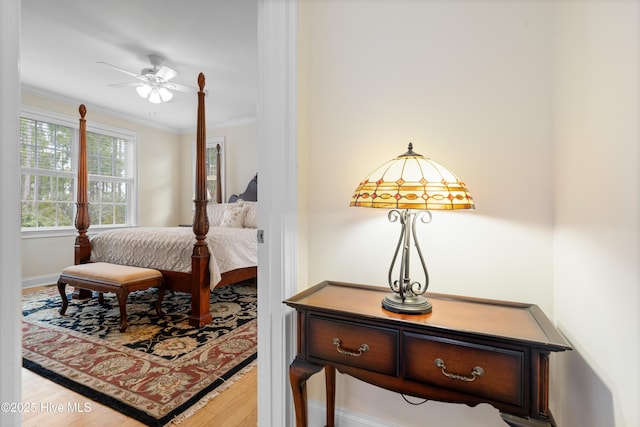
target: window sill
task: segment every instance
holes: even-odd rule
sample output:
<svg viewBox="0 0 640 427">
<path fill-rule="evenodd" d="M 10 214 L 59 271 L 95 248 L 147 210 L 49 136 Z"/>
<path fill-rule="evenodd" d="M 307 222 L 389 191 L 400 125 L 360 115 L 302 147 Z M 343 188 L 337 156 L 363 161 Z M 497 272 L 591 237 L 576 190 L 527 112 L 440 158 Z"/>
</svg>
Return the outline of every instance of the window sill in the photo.
<svg viewBox="0 0 640 427">
<path fill-rule="evenodd" d="M 22 239 L 45 238 L 58 237 L 77 236 L 77 230 L 71 227 L 59 228 L 43 228 L 35 230 L 27 229 L 22 229 L 21 234 Z M 124 226 L 91 226 L 88 231 L 89 236 L 102 231 L 127 228 L 133 228 L 138 226 L 122 225 Z"/>
</svg>

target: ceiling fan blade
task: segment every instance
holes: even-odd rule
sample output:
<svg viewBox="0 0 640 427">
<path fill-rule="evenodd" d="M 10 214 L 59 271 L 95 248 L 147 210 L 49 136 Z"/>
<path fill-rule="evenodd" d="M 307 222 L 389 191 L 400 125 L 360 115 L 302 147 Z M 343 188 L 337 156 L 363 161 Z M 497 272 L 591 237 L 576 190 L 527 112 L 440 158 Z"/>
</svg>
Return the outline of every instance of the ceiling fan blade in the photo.
<svg viewBox="0 0 640 427">
<path fill-rule="evenodd" d="M 193 94 L 197 93 L 199 88 L 179 84 L 171 82 L 164 85 L 169 89 L 174 90 L 186 93 Z M 209 93 L 205 89 L 205 94 Z"/>
<path fill-rule="evenodd" d="M 140 76 L 137 74 L 123 69 L 108 63 L 101 61 L 97 61 L 97 63 L 105 65 L 114 69 L 121 72 L 136 78 L 142 78 L 142 76 Z"/>
<path fill-rule="evenodd" d="M 137 82 L 132 82 L 128 83 L 123 83 L 113 84 L 109 84 L 106 86 L 115 87 L 137 87 L 141 85 L 141 83 Z"/>
<path fill-rule="evenodd" d="M 155 75 L 159 78 L 165 81 L 168 81 L 176 76 L 178 73 L 174 70 L 167 66 L 163 65 L 158 69 L 158 70 Z"/>
</svg>

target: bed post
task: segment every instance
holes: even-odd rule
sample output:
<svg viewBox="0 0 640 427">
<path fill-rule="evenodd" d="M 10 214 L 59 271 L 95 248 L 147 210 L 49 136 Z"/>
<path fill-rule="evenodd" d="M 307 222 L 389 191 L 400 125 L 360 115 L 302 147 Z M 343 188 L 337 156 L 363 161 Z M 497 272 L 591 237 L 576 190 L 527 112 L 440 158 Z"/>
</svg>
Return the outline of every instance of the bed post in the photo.
<svg viewBox="0 0 640 427">
<path fill-rule="evenodd" d="M 198 77 L 198 84 L 199 88 L 198 95 L 196 158 L 196 170 L 195 209 L 193 225 L 193 230 L 196 240 L 194 245 L 192 257 L 191 294 L 191 313 L 189 319 L 190 325 L 200 327 L 210 323 L 212 319 L 209 306 L 210 280 L 209 263 L 210 255 L 206 241 L 209 225 L 206 209 L 207 201 L 207 188 L 205 162 L 206 143 L 205 98 L 204 88 L 205 82 L 204 74 L 200 73 Z"/>
<path fill-rule="evenodd" d="M 81 264 L 89 261 L 91 253 L 91 245 L 87 233 L 90 223 L 88 208 L 87 186 L 88 180 L 86 143 L 86 108 L 84 104 L 80 104 L 79 109 L 80 116 L 79 123 L 79 147 L 78 170 L 77 195 L 75 226 L 77 233 L 74 246 L 74 264 Z M 73 298 L 83 299 L 91 296 L 91 292 L 83 289 L 75 289 L 73 293 Z"/>
<path fill-rule="evenodd" d="M 218 204 L 222 203 L 222 194 L 221 171 L 221 145 L 217 143 L 216 148 L 217 153 L 216 160 L 216 201 Z"/>
</svg>

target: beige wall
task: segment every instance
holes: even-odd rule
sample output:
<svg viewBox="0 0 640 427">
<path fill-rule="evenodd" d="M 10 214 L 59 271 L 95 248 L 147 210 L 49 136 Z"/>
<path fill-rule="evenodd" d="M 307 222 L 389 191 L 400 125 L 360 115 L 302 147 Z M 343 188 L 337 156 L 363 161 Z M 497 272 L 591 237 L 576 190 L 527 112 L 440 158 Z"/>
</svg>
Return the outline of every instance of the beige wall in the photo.
<svg viewBox="0 0 640 427">
<path fill-rule="evenodd" d="M 181 134 L 118 118 L 98 110 L 92 110 L 91 105 L 87 105 L 86 121 L 108 125 L 136 133 L 138 140 L 138 226 L 175 226 L 192 222 L 193 207 L 195 133 Z M 207 128 L 207 138 L 223 136 L 225 140 L 226 195 L 242 192 L 257 170 L 257 126 L 254 121 L 242 124 Z M 73 245 L 75 234 L 63 236 L 30 238 L 22 238 L 22 268 L 23 286 L 39 285 L 52 282 L 62 268 L 73 263 Z M 67 115 L 79 119 L 78 106 L 65 101 L 55 100 L 23 90 L 22 101 L 23 105 Z"/>
<path fill-rule="evenodd" d="M 87 121 L 116 127 L 137 133 L 138 142 L 138 224 L 144 226 L 162 226 L 177 225 L 179 221 L 179 208 L 181 187 L 179 135 L 169 131 L 165 131 L 138 123 L 130 122 L 92 109 L 92 105 L 87 105 Z M 63 267 L 73 263 L 73 249 L 74 235 L 56 237 L 22 238 L 22 268 L 23 286 L 50 283 Z M 78 106 L 64 101 L 52 100 L 23 90 L 22 99 L 23 105 L 67 115 L 73 118 L 79 118 Z"/>
<path fill-rule="evenodd" d="M 377 165 L 405 151 L 410 140 L 417 151 L 453 169 L 467 184 L 478 206 L 474 213 L 435 213 L 432 224 L 420 225 L 419 234 L 431 276 L 431 291 L 536 303 L 554 320 L 563 319 L 563 330 L 584 340 L 573 353 L 554 356 L 551 404 L 562 426 L 638 425 L 637 410 L 628 406 L 638 395 L 638 325 L 638 151 L 637 70 L 638 51 L 638 1 L 603 2 L 475 1 L 335 1 L 301 0 L 299 18 L 300 130 L 301 164 L 306 168 L 300 180 L 301 205 L 301 252 L 308 267 L 301 289 L 326 279 L 383 285 L 398 233 L 397 224 L 388 224 L 385 212 L 347 207 L 356 184 Z M 484 404 L 475 408 L 432 402 L 418 406 L 407 405 L 400 396 L 339 375 L 337 406 L 403 426 L 444 425 L 503 426 L 497 411 Z M 571 239 L 554 259 L 558 191 L 572 191 L 574 185 L 585 185 L 575 206 L 560 208 L 566 221 L 578 220 L 609 189 L 604 180 L 597 196 L 588 191 L 595 170 L 604 170 L 631 186 L 614 201 L 609 199 L 595 211 L 604 215 L 592 220 L 608 243 L 594 254 L 570 255 L 588 250 L 580 245 L 581 238 Z M 576 86 L 562 100 L 568 113 L 585 101 L 582 86 L 597 83 L 588 101 L 597 104 L 598 96 L 611 90 L 618 96 L 576 120 L 562 122 L 564 145 L 557 152 L 554 79 L 558 77 L 554 58 L 559 40 L 565 43 L 560 55 L 567 60 L 585 52 L 586 60 L 571 63 L 563 77 Z M 559 153 L 575 174 L 570 181 L 558 182 L 553 157 Z M 584 130 L 600 130 L 589 155 L 581 152 Z M 614 46 L 627 46 L 612 55 L 615 72 L 608 74 L 609 58 L 593 54 L 593 49 L 609 49 Z M 570 23 L 577 18 L 583 38 L 572 38 L 555 26 Z M 310 399 L 324 400 L 322 377 L 310 379 Z M 624 308 L 631 335 L 617 329 L 618 305 Z M 617 297 L 604 299 L 611 289 L 606 276 L 615 270 Z M 574 356 L 582 365 L 570 367 L 556 360 Z M 582 293 L 582 282 L 593 272 L 601 280 L 588 279 L 588 293 Z M 601 73 L 592 80 L 581 80 L 591 68 Z M 592 333 L 594 326 L 600 334 L 608 334 L 605 346 Z M 608 163 L 598 161 L 601 153 L 614 149 Z M 576 306 L 563 298 L 577 295 L 583 305 Z M 583 4 L 599 7 L 584 16 Z M 555 287 L 556 271 L 561 271 L 563 283 Z M 573 424 L 577 410 L 583 414 L 580 424 Z M 612 134 L 617 125 L 623 125 L 623 135 Z M 621 98 L 631 93 L 631 109 Z M 632 250 L 623 257 L 616 246 Z M 623 229 L 610 229 L 621 218 Z M 611 88 L 606 87 L 609 79 L 618 80 Z M 589 387 L 600 384 L 593 397 Z M 563 399 L 557 390 L 569 390 Z M 596 304 L 602 298 L 612 304 Z M 621 161 L 625 172 L 616 170 Z M 562 405 L 572 403 L 570 411 Z"/>
<path fill-rule="evenodd" d="M 237 194 L 243 192 L 249 182 L 257 173 L 258 167 L 257 123 L 254 121 L 246 123 L 226 126 L 208 127 L 206 134 L 207 139 L 219 137 L 224 137 L 225 143 L 225 163 L 224 168 L 225 172 L 224 187 L 225 201 L 232 194 Z M 191 224 L 193 217 L 194 172 L 195 145 L 196 133 L 189 133 L 180 136 L 181 154 L 181 182 L 182 188 L 180 223 Z"/>
<path fill-rule="evenodd" d="M 559 2 L 556 10 L 555 69 L 555 207 L 555 296 L 558 325 L 571 341 L 575 350 L 559 360 L 557 379 L 562 387 L 558 390 L 556 403 L 559 425 L 588 427 L 607 426 L 631 427 L 640 425 L 640 367 L 640 316 L 638 307 L 640 297 L 640 132 L 640 1 L 591 2 Z"/>
</svg>

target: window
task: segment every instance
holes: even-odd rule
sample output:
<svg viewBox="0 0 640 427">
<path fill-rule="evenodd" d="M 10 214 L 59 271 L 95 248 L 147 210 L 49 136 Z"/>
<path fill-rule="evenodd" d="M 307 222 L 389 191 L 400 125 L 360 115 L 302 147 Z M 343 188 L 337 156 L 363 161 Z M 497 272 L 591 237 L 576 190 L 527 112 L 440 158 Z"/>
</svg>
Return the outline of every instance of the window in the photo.
<svg viewBox="0 0 640 427">
<path fill-rule="evenodd" d="M 130 177 L 129 167 L 130 149 L 130 144 L 126 139 L 91 132 L 87 132 L 87 148 L 88 190 L 89 214 L 93 225 L 129 225 L 127 212 L 129 207 L 130 194 L 133 181 Z"/>
<path fill-rule="evenodd" d="M 24 110 L 20 122 L 21 188 L 22 231 L 33 231 L 59 229 L 74 229 L 77 184 L 78 120 L 33 110 Z M 135 223 L 134 205 L 136 186 L 134 169 L 135 161 L 135 135 L 114 129 L 96 127 L 87 125 L 87 142 L 88 196 L 91 226 L 129 226 Z"/>
<path fill-rule="evenodd" d="M 20 121 L 21 163 L 22 168 L 21 183 L 21 200 L 22 220 L 21 224 L 23 228 L 32 228 L 66 226 L 73 226 L 74 186 L 75 181 L 72 164 L 72 139 L 75 132 L 70 127 L 37 121 L 22 117 Z"/>
<path fill-rule="evenodd" d="M 207 189 L 210 196 L 209 196 L 214 204 L 217 199 L 216 195 L 217 177 L 217 157 L 220 156 L 221 182 L 222 193 L 221 198 L 223 202 L 225 201 L 224 186 L 224 158 L 223 154 L 224 148 L 224 137 L 209 138 L 206 143 L 205 160 L 205 167 L 207 178 Z"/>
</svg>

